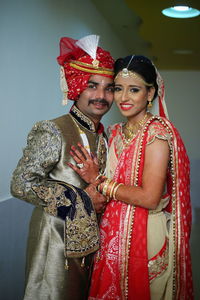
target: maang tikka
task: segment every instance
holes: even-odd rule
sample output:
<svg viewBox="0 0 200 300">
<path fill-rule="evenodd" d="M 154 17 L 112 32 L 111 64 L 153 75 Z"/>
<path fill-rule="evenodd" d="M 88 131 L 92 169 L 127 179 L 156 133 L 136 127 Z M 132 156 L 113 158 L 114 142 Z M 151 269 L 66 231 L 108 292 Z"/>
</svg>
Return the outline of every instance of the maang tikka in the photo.
<svg viewBox="0 0 200 300">
<path fill-rule="evenodd" d="M 136 55 L 132 55 L 128 63 L 127 67 L 122 69 L 122 77 L 125 78 L 129 77 L 130 76 L 130 72 L 132 72 L 128 70 L 128 68 L 130 64 L 133 59 L 133 57 Z"/>
</svg>

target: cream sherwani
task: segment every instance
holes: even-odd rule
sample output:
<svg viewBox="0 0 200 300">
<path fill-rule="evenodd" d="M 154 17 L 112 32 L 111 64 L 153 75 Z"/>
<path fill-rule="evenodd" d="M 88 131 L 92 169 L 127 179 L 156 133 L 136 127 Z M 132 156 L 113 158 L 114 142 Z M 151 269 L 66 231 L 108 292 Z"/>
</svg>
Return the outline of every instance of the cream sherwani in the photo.
<svg viewBox="0 0 200 300">
<path fill-rule="evenodd" d="M 106 152 L 104 132 L 97 133 L 92 122 L 74 106 L 68 114 L 51 121 L 44 121 L 36 123 L 28 136 L 27 145 L 13 175 L 11 186 L 12 195 L 35 205 L 30 224 L 27 252 L 25 300 L 66 300 L 87 299 L 88 287 L 90 280 L 91 267 L 93 254 L 99 247 L 99 235 L 96 215 L 89 196 L 82 190 L 87 186 L 74 171 L 68 167 L 67 162 L 73 162 L 69 154 L 71 145 L 77 145 L 78 142 L 83 143 L 81 131 L 86 139 L 92 152 L 97 152 L 102 171 L 105 167 Z M 67 260 L 69 266 L 65 268 Z"/>
</svg>

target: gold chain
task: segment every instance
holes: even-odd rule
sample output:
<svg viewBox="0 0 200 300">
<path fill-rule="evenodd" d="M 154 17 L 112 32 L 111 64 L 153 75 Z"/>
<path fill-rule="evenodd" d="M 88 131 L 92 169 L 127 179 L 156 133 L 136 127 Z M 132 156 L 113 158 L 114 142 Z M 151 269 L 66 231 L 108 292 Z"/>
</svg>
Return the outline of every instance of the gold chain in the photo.
<svg viewBox="0 0 200 300">
<path fill-rule="evenodd" d="M 126 144 L 128 144 L 137 134 L 141 128 L 142 128 L 146 121 L 148 114 L 149 113 L 146 113 L 143 119 L 139 121 L 132 125 L 128 125 L 128 124 L 127 122 L 124 126 L 124 135 Z"/>
</svg>

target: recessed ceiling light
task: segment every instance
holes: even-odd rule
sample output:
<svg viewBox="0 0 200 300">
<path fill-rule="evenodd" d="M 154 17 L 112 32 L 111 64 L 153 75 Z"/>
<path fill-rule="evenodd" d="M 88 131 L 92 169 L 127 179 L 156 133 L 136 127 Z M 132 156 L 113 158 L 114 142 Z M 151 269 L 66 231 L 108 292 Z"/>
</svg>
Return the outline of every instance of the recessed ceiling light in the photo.
<svg viewBox="0 0 200 300">
<path fill-rule="evenodd" d="M 173 10 L 178 11 L 183 11 L 181 12 L 188 11 L 190 10 L 190 7 L 186 6 L 175 6 L 174 5 Z"/>
<path fill-rule="evenodd" d="M 164 14 L 166 16 L 174 18 L 190 18 L 195 17 L 200 15 L 200 11 L 196 9 L 187 6 L 179 5 L 177 6 L 176 6 L 164 9 L 163 11 L 162 9 L 162 14 Z"/>
</svg>

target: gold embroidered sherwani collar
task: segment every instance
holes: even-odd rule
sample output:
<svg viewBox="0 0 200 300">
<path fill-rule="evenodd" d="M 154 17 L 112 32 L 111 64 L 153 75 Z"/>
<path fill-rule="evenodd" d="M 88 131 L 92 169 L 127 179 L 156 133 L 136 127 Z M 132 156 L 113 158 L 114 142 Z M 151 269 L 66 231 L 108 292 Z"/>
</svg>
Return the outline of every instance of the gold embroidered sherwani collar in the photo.
<svg viewBox="0 0 200 300">
<path fill-rule="evenodd" d="M 75 118 L 78 123 L 90 131 L 94 133 L 96 132 L 95 126 L 93 122 L 94 121 L 92 121 L 78 109 L 76 105 L 73 105 L 69 113 L 74 117 L 72 118 Z"/>
</svg>

